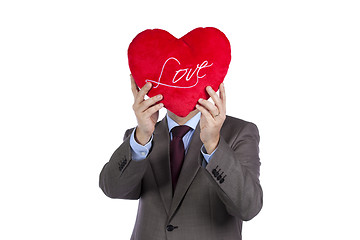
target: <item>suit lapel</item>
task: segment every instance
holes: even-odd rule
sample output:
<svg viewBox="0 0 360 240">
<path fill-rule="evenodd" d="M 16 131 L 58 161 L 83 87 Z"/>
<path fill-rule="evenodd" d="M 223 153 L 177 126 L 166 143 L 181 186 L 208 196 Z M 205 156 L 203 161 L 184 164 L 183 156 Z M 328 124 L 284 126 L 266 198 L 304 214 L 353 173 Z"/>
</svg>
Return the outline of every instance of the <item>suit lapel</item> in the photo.
<svg viewBox="0 0 360 240">
<path fill-rule="evenodd" d="M 200 132 L 199 123 L 195 130 L 190 143 L 189 148 L 186 154 L 184 161 L 175 190 L 173 198 L 171 204 L 169 217 L 170 219 L 175 212 L 184 196 L 190 185 L 197 173 L 200 167 L 201 161 L 199 157 L 200 153 L 200 149 L 202 145 L 199 134 Z M 169 181 L 171 183 L 171 177 Z M 171 190 L 171 185 L 170 188 Z"/>
<path fill-rule="evenodd" d="M 172 201 L 172 184 L 170 167 L 169 154 L 169 146 L 170 140 L 167 122 L 166 117 L 160 121 L 154 132 L 152 150 L 151 155 L 149 159 L 157 184 L 162 200 L 166 210 L 167 214 L 169 214 L 171 201 Z"/>
</svg>

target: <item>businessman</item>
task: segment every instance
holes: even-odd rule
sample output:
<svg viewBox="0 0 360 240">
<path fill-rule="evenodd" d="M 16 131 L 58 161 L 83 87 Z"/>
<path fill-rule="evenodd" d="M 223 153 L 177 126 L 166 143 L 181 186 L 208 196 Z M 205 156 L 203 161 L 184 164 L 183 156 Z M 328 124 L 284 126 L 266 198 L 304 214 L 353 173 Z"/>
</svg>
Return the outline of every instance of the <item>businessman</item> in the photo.
<svg viewBox="0 0 360 240">
<path fill-rule="evenodd" d="M 131 76 L 131 83 L 134 100 L 133 109 L 137 119 L 137 126 L 125 132 L 124 141 L 115 151 L 100 173 L 100 187 L 109 198 L 130 199 L 139 199 L 138 212 L 131 239 L 136 240 L 223 240 L 242 239 L 242 222 L 250 220 L 259 213 L 262 207 L 263 194 L 259 179 L 260 170 L 259 149 L 259 133 L 255 124 L 231 117 L 226 115 L 226 96 L 223 82 L 219 88 L 219 95 L 210 87 L 205 88 L 214 103 L 204 99 L 199 99 L 195 109 L 185 117 L 179 117 L 169 111 L 163 119 L 158 122 L 159 110 L 163 107 L 161 94 L 144 100 L 145 96 L 152 87 L 148 81 L 140 90 Z"/>
</svg>

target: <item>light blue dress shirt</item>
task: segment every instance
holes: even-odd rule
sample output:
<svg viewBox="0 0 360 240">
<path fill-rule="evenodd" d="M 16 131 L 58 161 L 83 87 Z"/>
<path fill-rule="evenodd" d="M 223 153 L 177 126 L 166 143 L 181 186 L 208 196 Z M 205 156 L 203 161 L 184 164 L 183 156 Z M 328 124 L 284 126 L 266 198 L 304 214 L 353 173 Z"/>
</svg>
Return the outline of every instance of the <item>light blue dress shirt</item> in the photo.
<svg viewBox="0 0 360 240">
<path fill-rule="evenodd" d="M 134 129 L 131 135 L 130 140 L 130 145 L 132 153 L 132 159 L 136 161 L 140 161 L 145 159 L 149 153 L 150 150 L 152 146 L 152 142 L 153 136 L 151 138 L 148 143 L 144 146 L 136 142 L 135 137 L 135 130 L 137 129 Z M 184 136 L 182 140 L 183 140 L 185 150 L 185 154 L 187 152 L 189 145 L 196 127 L 200 120 L 201 114 L 200 112 L 197 114 L 184 124 L 185 125 L 189 126 L 191 129 Z M 170 135 L 170 140 L 172 140 L 172 135 L 171 130 L 175 127 L 180 125 L 178 124 L 167 115 L 166 116 L 167 118 L 168 128 Z M 209 162 L 211 158 L 211 156 L 215 153 L 216 149 L 210 154 L 207 154 L 203 144 L 201 148 L 201 152 L 206 162 L 205 164 Z"/>
</svg>

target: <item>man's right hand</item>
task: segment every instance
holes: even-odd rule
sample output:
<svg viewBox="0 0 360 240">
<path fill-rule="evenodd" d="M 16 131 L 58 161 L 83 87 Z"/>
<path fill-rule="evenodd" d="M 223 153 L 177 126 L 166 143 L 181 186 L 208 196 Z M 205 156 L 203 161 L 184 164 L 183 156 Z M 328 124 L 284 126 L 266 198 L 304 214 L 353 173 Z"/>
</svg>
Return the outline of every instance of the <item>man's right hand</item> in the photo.
<svg viewBox="0 0 360 240">
<path fill-rule="evenodd" d="M 145 96 L 151 88 L 152 84 L 148 82 L 139 90 L 136 84 L 132 75 L 130 75 L 131 81 L 131 86 L 132 92 L 134 96 L 134 100 L 133 109 L 137 119 L 138 125 L 136 129 L 135 136 L 136 141 L 141 145 L 145 145 L 150 139 L 154 131 L 156 122 L 157 122 L 159 115 L 159 110 L 163 107 L 163 103 L 156 103 L 163 98 L 161 94 L 152 97 L 145 100 L 144 98 Z"/>
</svg>

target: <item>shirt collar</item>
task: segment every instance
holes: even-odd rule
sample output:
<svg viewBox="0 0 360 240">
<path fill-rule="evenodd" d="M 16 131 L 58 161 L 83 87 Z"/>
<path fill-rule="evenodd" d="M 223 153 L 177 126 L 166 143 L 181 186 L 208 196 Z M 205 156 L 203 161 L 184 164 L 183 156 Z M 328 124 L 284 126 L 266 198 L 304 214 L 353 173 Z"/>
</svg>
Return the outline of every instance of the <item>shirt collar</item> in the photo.
<svg viewBox="0 0 360 240">
<path fill-rule="evenodd" d="M 199 112 L 184 124 L 190 127 L 194 130 L 195 129 L 197 125 L 200 120 L 201 114 L 201 112 Z M 168 126 L 168 127 L 170 133 L 172 129 L 173 128 L 180 125 L 175 122 L 175 121 L 170 118 L 168 114 L 166 114 Z"/>
</svg>

